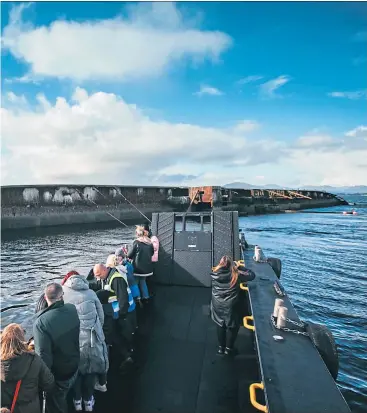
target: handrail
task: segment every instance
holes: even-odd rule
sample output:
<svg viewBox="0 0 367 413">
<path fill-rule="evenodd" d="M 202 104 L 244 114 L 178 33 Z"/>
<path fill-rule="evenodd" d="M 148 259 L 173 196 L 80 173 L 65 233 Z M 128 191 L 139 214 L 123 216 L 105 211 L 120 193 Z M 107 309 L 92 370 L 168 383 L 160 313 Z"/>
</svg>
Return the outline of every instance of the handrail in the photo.
<svg viewBox="0 0 367 413">
<path fill-rule="evenodd" d="M 264 390 L 264 386 L 263 382 L 259 383 L 254 383 L 249 386 L 250 398 L 251 403 L 256 409 L 265 413 L 268 413 L 268 409 L 266 405 L 263 405 L 257 402 L 256 397 L 256 389 L 259 389 Z"/>
<path fill-rule="evenodd" d="M 245 316 L 243 319 L 243 323 L 244 327 L 250 330 L 255 331 L 255 327 L 253 325 L 249 324 L 248 325 L 248 321 L 252 321 L 254 320 L 253 316 Z"/>
<path fill-rule="evenodd" d="M 247 291 L 249 291 L 249 289 L 246 285 L 245 283 L 240 283 L 240 289 Z"/>
</svg>

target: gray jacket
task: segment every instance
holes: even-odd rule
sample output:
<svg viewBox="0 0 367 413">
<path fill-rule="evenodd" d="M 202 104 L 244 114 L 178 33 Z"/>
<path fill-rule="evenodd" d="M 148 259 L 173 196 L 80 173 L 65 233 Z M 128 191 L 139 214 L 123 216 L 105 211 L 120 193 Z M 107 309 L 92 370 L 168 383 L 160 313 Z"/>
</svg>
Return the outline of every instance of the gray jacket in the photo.
<svg viewBox="0 0 367 413">
<path fill-rule="evenodd" d="M 69 303 L 74 304 L 77 310 L 80 321 L 80 334 L 79 338 L 80 352 L 80 359 L 79 370 L 81 374 L 94 373 L 103 373 L 107 372 L 109 366 L 108 361 L 108 356 L 103 329 L 104 315 L 102 306 L 95 292 L 89 289 L 89 284 L 84 276 L 76 275 L 69 278 L 63 286 L 65 303 Z"/>
</svg>

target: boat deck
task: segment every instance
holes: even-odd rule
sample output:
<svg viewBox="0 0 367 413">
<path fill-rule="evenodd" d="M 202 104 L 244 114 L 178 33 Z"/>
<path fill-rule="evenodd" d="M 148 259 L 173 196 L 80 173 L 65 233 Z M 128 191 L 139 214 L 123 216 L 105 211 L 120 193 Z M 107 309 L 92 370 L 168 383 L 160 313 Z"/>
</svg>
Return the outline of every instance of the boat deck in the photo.
<svg viewBox="0 0 367 413">
<path fill-rule="evenodd" d="M 254 348 L 253 333 L 241 327 L 236 344 L 240 354 L 233 358 L 216 355 L 217 345 L 216 328 L 209 315 L 210 289 L 197 287 L 172 287 L 158 286 L 153 303 L 141 314 L 140 325 L 137 336 L 136 363 L 124 378 L 116 374 L 112 365 L 108 380 L 108 393 L 97 393 L 96 412 L 151 413 L 155 412 L 166 413 L 251 413 L 255 411 L 249 402 L 249 385 L 258 380 L 258 363 Z"/>
</svg>

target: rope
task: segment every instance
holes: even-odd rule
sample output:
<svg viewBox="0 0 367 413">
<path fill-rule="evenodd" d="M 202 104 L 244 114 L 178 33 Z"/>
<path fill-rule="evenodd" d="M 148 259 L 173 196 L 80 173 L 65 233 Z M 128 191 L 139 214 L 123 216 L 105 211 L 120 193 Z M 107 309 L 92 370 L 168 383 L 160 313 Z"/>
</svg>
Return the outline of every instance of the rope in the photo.
<svg viewBox="0 0 367 413">
<path fill-rule="evenodd" d="M 128 228 L 128 225 L 123 222 L 116 217 L 112 214 L 107 211 L 102 211 L 104 212 L 116 220 L 127 228 Z M 88 198 L 85 198 L 91 202 L 99 208 L 99 205 L 92 200 Z M 75 188 L 78 193 L 85 199 L 84 195 L 76 188 Z M 98 189 L 97 191 L 99 192 Z M 96 189 L 95 187 L 94 189 Z"/>
<path fill-rule="evenodd" d="M 114 187 L 116 190 L 125 200 L 126 201 L 138 211 L 150 224 L 151 222 L 151 220 L 145 215 L 131 202 L 125 197 L 117 187 Z M 99 193 L 98 189 L 94 188 L 98 191 Z"/>
</svg>

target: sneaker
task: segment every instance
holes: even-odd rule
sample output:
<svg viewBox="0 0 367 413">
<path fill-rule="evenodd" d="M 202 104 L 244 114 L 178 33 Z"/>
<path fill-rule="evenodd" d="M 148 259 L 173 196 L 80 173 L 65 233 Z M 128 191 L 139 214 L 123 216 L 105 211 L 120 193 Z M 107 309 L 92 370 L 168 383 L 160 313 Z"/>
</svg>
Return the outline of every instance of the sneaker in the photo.
<svg viewBox="0 0 367 413">
<path fill-rule="evenodd" d="M 217 352 L 217 354 L 222 355 L 224 354 L 224 347 L 220 346 L 219 345 Z"/>
<path fill-rule="evenodd" d="M 84 410 L 82 408 L 82 400 L 73 400 L 74 407 L 75 411 L 80 411 Z"/>
<path fill-rule="evenodd" d="M 93 395 L 91 399 L 86 401 L 85 399 L 84 402 L 84 410 L 87 412 L 92 412 L 93 410 L 94 405 L 95 401 Z"/>
<path fill-rule="evenodd" d="M 226 347 L 225 350 L 225 355 L 230 356 L 234 356 L 238 354 L 238 352 L 236 348 L 230 348 Z"/>
<path fill-rule="evenodd" d="M 98 383 L 96 383 L 94 387 L 94 389 L 101 392 L 105 392 L 107 391 L 107 387 L 106 384 L 102 385 Z"/>
</svg>

